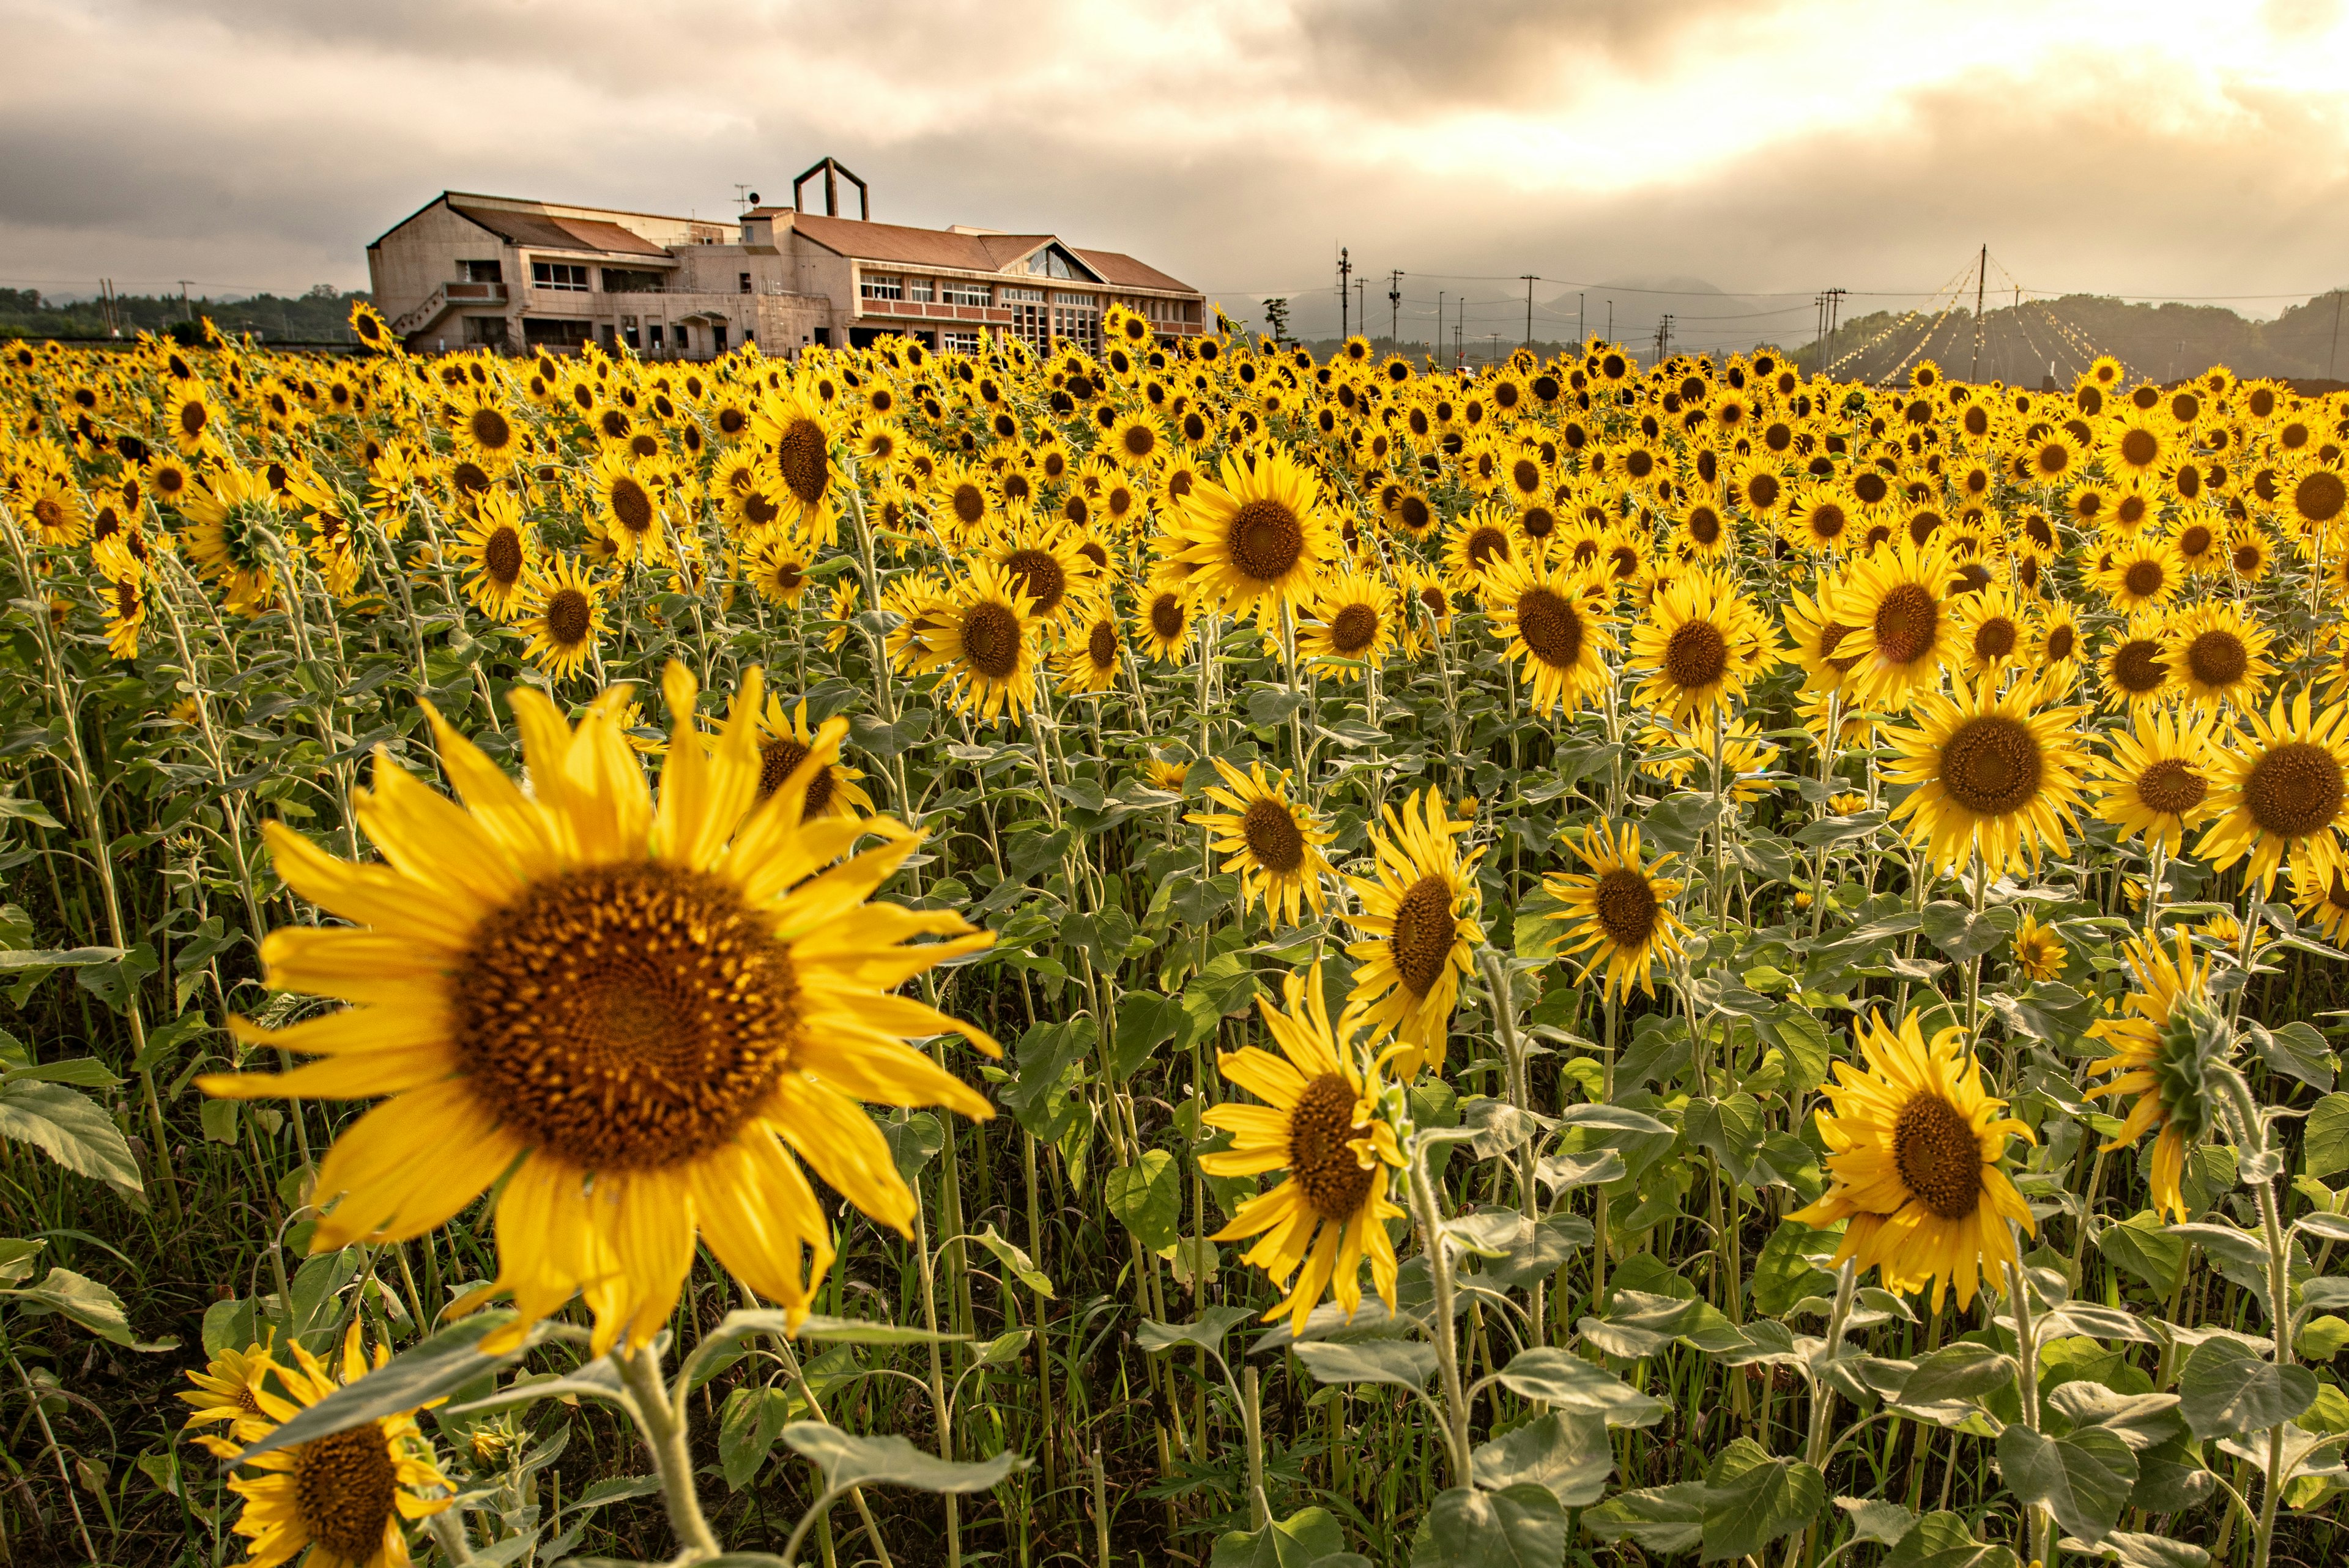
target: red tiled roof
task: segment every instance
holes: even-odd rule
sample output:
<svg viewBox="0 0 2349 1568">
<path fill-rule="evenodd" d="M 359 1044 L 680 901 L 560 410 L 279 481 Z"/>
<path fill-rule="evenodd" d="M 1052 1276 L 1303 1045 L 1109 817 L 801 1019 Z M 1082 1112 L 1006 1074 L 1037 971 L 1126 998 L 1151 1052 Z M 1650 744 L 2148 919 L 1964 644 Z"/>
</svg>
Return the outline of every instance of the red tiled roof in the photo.
<svg viewBox="0 0 2349 1568">
<path fill-rule="evenodd" d="M 1049 241 L 1050 235 L 976 235 L 804 213 L 800 213 L 792 225 L 799 233 L 839 254 L 862 260 L 995 273 Z"/>
<path fill-rule="evenodd" d="M 1088 250 L 1074 250 L 1073 253 L 1111 286 L 1196 293 L 1191 286 L 1123 253 Z"/>
<path fill-rule="evenodd" d="M 671 260 L 667 250 L 617 224 L 609 222 L 452 204 L 451 211 L 514 244 L 541 248 L 580 251 Z"/>
</svg>

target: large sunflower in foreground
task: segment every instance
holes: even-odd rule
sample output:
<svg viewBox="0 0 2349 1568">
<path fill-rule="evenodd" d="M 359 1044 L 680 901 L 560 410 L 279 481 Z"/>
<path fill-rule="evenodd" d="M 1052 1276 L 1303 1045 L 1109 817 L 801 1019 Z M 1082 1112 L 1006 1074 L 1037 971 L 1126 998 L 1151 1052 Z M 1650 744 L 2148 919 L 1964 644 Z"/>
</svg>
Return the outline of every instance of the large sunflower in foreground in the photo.
<svg viewBox="0 0 2349 1568">
<path fill-rule="evenodd" d="M 1961 1312 L 1971 1307 L 1985 1263 L 2013 1258 L 2010 1220 L 2035 1233 L 2033 1215 L 2002 1167 L 2009 1137 L 2035 1140 L 2023 1121 L 2000 1117 L 2007 1102 L 1985 1095 L 1980 1064 L 1961 1052 L 1962 1030 L 1952 1026 L 1925 1042 L 1914 1010 L 1896 1030 L 1874 1014 L 1857 1040 L 1866 1065 L 1835 1064 L 1836 1082 L 1822 1089 L 1831 1107 L 1815 1113 L 1832 1182 L 1826 1194 L 1788 1217 L 1816 1228 L 1850 1222 L 1834 1261 L 1856 1259 L 1860 1271 L 1879 1268 L 1886 1287 L 1903 1294 L 1932 1286 L 1936 1309 L 1954 1284 Z"/>
<path fill-rule="evenodd" d="M 1651 865 L 1642 859 L 1639 828 L 1626 822 L 1618 831 L 1602 823 L 1587 829 L 1578 843 L 1568 841 L 1588 872 L 1546 876 L 1543 886 L 1567 906 L 1554 918 L 1572 923 L 1558 951 L 1568 957 L 1593 949 L 1579 981 L 1602 969 L 1601 995 L 1626 998 L 1634 981 L 1646 995 L 1653 995 L 1650 972 L 1656 957 L 1678 954 L 1682 926 L 1671 907 L 1684 883 L 1657 874 L 1674 857 L 1667 851 Z"/>
<path fill-rule="evenodd" d="M 800 819 L 797 779 L 758 805 L 760 675 L 749 672 L 722 730 L 707 745 L 696 734 L 693 677 L 673 662 L 664 682 L 674 728 L 657 800 L 620 726 L 626 686 L 596 697 L 575 731 L 541 693 L 517 686 L 511 697 L 528 766 L 528 794 L 428 707 L 445 767 L 470 810 L 433 793 L 379 751 L 373 790 L 355 796 L 355 816 L 388 863 L 347 864 L 278 823 L 268 830 L 277 869 L 294 891 L 355 925 L 281 927 L 262 946 L 271 985 L 357 1005 L 276 1031 L 234 1021 L 239 1039 L 324 1057 L 281 1075 L 208 1076 L 202 1086 L 216 1096 L 391 1097 L 347 1128 L 321 1163 L 316 1250 L 429 1233 L 499 1182 L 497 1279 L 460 1305 L 511 1292 L 521 1319 L 484 1346 L 509 1347 L 535 1322 L 583 1290 L 595 1316 L 594 1354 L 623 1338 L 641 1346 L 669 1319 L 699 1238 L 751 1288 L 800 1313 L 833 1254 L 832 1227 L 799 1161 L 877 1222 L 909 1234 L 916 1206 L 863 1102 L 946 1106 L 974 1118 L 992 1115 L 985 1100 L 903 1041 L 957 1032 L 993 1053 L 987 1036 L 894 990 L 942 960 L 991 942 L 954 915 L 866 902 L 920 841 L 889 821 Z M 802 769 L 831 763 L 846 724 L 828 721 Z M 886 843 L 842 861 L 861 836 L 876 831 Z"/>
<path fill-rule="evenodd" d="M 1161 550 L 1168 560 L 1194 569 L 1187 585 L 1222 609 L 1237 614 L 1252 609 L 1260 624 L 1268 624 L 1285 608 L 1310 602 L 1324 567 L 1340 553 L 1341 547 L 1313 473 L 1280 449 L 1260 449 L 1249 455 L 1225 457 L 1218 469 L 1220 483 L 1201 479 L 1182 502 Z"/>
<path fill-rule="evenodd" d="M 1853 628 L 1837 647 L 1837 655 L 1853 659 L 1847 678 L 1857 693 L 1874 705 L 1891 711 L 1905 707 L 1913 692 L 1934 686 L 1943 665 L 1960 653 L 1958 624 L 1945 603 L 1954 569 L 1945 552 L 1933 545 L 1917 546 L 1904 537 L 1849 566 L 1831 610 L 1833 620 Z"/>
<path fill-rule="evenodd" d="M 251 1540 L 249 1568 L 271 1568 L 307 1551 L 306 1568 L 402 1568 L 411 1561 L 404 1523 L 440 1512 L 451 1504 L 450 1487 L 409 1408 L 248 1460 L 262 1475 L 232 1477 L 228 1486 L 245 1504 L 233 1530 Z M 256 1441 L 370 1369 L 359 1348 L 359 1325 L 354 1321 L 345 1339 L 340 1377 L 298 1345 L 291 1346 L 291 1367 L 264 1357 L 254 1366 L 247 1387 L 262 1414 L 235 1429 L 241 1442 Z M 240 1443 L 208 1435 L 196 1439 L 221 1459 L 234 1458 Z M 288 1398 L 271 1391 L 270 1380 L 283 1386 Z M 388 1359 L 379 1346 L 377 1366 Z M 444 1494 L 428 1498 L 425 1488 Z"/>
<path fill-rule="evenodd" d="M 1007 710 L 1015 722 L 1034 701 L 1038 633 L 1030 610 L 1033 600 L 1017 587 L 1004 569 L 982 558 L 966 562 L 967 575 L 956 583 L 920 636 L 914 665 L 916 671 L 944 669 L 952 676 L 956 705 L 990 722 Z"/>
<path fill-rule="evenodd" d="M 2148 847 L 2158 843 L 2168 856 L 2178 853 L 2184 831 L 2209 819 L 2218 809 L 2210 792 L 2216 760 L 2209 714 L 2153 708 L 2139 711 L 2133 733 L 2114 733 L 2109 738 L 2110 753 L 2096 764 L 2097 817 L 2122 829 L 2122 837 L 2143 834 Z"/>
<path fill-rule="evenodd" d="M 2024 680 L 2000 695 L 1992 680 L 1961 683 L 1954 692 L 1930 694 L 1916 707 L 1912 726 L 1892 730 L 1888 738 L 1896 754 L 1884 774 L 1892 782 L 1918 787 L 1892 810 L 1891 821 L 1909 820 L 1909 834 L 1943 872 L 1960 868 L 1977 849 L 1991 875 L 2001 874 L 2026 859 L 2034 866 L 2043 845 L 2061 851 L 2067 844 L 2064 828 L 2081 797 L 2081 775 L 2089 759 L 2073 727 L 2081 710 L 2067 707 L 2041 707 L 2041 684 Z"/>
<path fill-rule="evenodd" d="M 1350 1319 L 1361 1305 L 1361 1264 L 1369 1256 L 1374 1289 L 1392 1310 L 1399 1263 L 1384 1222 L 1405 1212 L 1386 1198 L 1392 1172 L 1405 1163 L 1392 1125 L 1380 1112 L 1383 1089 L 1377 1067 L 1354 1060 L 1352 1039 L 1361 1019 L 1350 1010 L 1332 1032 L 1318 964 L 1308 975 L 1289 975 L 1284 985 L 1286 1013 L 1259 999 L 1260 1014 L 1281 1050 L 1279 1057 L 1254 1047 L 1218 1056 L 1222 1075 L 1268 1102 L 1260 1107 L 1226 1102 L 1206 1110 L 1206 1124 L 1236 1135 L 1230 1150 L 1200 1155 L 1201 1170 L 1218 1178 L 1251 1176 L 1286 1168 L 1289 1180 L 1242 1203 L 1230 1223 L 1210 1239 L 1220 1242 L 1263 1236 L 1241 1256 L 1282 1286 L 1296 1279 L 1287 1296 L 1265 1314 L 1265 1321 L 1286 1317 L 1299 1332 L 1327 1290 Z"/>
<path fill-rule="evenodd" d="M 2218 817 L 2195 849 L 2215 872 L 2248 858 L 2247 877 L 2265 889 L 2281 865 L 2288 864 L 2296 882 L 2322 880 L 2343 864 L 2341 832 L 2349 826 L 2349 707 L 2338 704 L 2313 715 L 2310 694 L 2304 689 L 2292 701 L 2278 696 L 2267 716 L 2249 714 L 2250 732 L 2218 752 L 2215 780 L 2219 787 L 2214 813 Z"/>
<path fill-rule="evenodd" d="M 1260 896 L 1275 926 L 1297 924 L 1301 903 L 1318 915 L 1327 904 L 1324 880 L 1332 872 L 1320 849 L 1336 836 L 1320 825 L 1312 810 L 1287 798 L 1287 778 L 1269 779 L 1261 761 L 1246 773 L 1219 757 L 1210 758 L 1226 787 L 1206 789 L 1209 799 L 1226 810 L 1190 815 L 1185 820 L 1208 828 L 1213 851 L 1230 855 L 1222 871 L 1239 872 L 1243 913 Z"/>
<path fill-rule="evenodd" d="M 1592 571 L 1531 556 L 1500 561 L 1488 570 L 1480 584 L 1493 635 L 1506 642 L 1504 662 L 1522 659 L 1533 709 L 1547 716 L 1562 706 L 1569 716 L 1592 700 L 1611 679 L 1606 658 L 1616 644 L 1606 619 L 1608 591 Z"/>
<path fill-rule="evenodd" d="M 1454 840 L 1470 830 L 1468 820 L 1452 821 L 1439 793 L 1432 785 L 1401 809 L 1384 808 L 1385 830 L 1371 832 L 1375 879 L 1348 878 L 1362 912 L 1346 918 L 1368 937 L 1349 946 L 1348 954 L 1359 961 L 1348 1005 L 1361 1004 L 1370 1025 L 1392 1030 L 1402 1044 L 1414 1048 L 1401 1060 L 1406 1077 L 1444 1061 L 1449 1017 L 1457 995 L 1458 976 L 1473 967 L 1472 947 L 1485 936 L 1475 918 L 1478 896 L 1473 868 L 1483 849 L 1462 855 Z"/>
<path fill-rule="evenodd" d="M 2149 1129 L 2159 1128 L 2147 1172 L 2155 1209 L 2181 1223 L 2189 1217 L 2179 1188 L 2185 1152 L 2203 1134 L 2210 1117 L 2204 1075 L 2230 1032 L 2209 1001 L 2207 963 L 2196 959 L 2189 935 L 2178 933 L 2174 954 L 2158 943 L 2132 939 L 2124 949 L 2135 985 L 2119 1016 L 2098 1019 L 2088 1027 L 2088 1037 L 2107 1042 L 2116 1055 L 2091 1064 L 2090 1072 L 2112 1075 L 2109 1081 L 2088 1091 L 2090 1098 L 2134 1095 L 2137 1098 L 2124 1125 L 2104 1150 L 2133 1144 Z"/>
</svg>

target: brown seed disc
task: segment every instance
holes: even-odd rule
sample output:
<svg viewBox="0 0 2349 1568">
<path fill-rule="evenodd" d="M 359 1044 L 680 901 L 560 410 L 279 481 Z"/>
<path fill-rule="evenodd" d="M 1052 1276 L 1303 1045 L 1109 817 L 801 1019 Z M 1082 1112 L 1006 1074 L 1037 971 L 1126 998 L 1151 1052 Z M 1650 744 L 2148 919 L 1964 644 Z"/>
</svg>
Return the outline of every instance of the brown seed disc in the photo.
<svg viewBox="0 0 2349 1568">
<path fill-rule="evenodd" d="M 961 627 L 961 643 L 967 663 L 982 676 L 997 682 L 1009 677 L 1018 668 L 1022 634 L 1018 619 L 1009 608 L 991 600 L 972 604 L 964 614 Z"/>
<path fill-rule="evenodd" d="M 1941 748 L 1938 779 L 1947 795 L 1957 804 L 1981 816 L 2007 815 L 2028 805 L 2037 797 L 2044 770 L 2040 744 L 2026 723 L 2001 714 L 1986 714 L 1962 720 Z"/>
<path fill-rule="evenodd" d="M 1661 905 L 1650 881 L 1635 870 L 1620 866 L 1603 874 L 1595 889 L 1597 920 L 1602 933 L 1619 948 L 1638 949 L 1651 938 L 1658 926 Z"/>
<path fill-rule="evenodd" d="M 1581 656 L 1586 635 L 1585 619 L 1580 608 L 1547 587 L 1535 586 L 1521 595 L 1516 605 L 1518 634 L 1537 660 L 1555 669 L 1573 669 Z"/>
<path fill-rule="evenodd" d="M 1676 627 L 1668 640 L 1661 659 L 1662 673 L 1673 686 L 1682 691 L 1698 691 L 1720 680 L 1728 670 L 1729 645 L 1720 629 L 1705 619 L 1692 619 Z"/>
<path fill-rule="evenodd" d="M 1902 582 L 1882 599 L 1873 619 L 1877 653 L 1882 660 L 1896 666 L 1911 665 L 1934 647 L 1942 609 L 1935 596 L 1920 584 Z"/>
<path fill-rule="evenodd" d="M 1390 944 L 1391 954 L 1404 987 L 1413 997 L 1423 997 L 1431 992 L 1444 974 L 1457 931 L 1450 888 L 1444 878 L 1431 873 L 1412 885 L 1398 903 Z"/>
<path fill-rule="evenodd" d="M 2158 759 L 2144 769 L 2136 779 L 2136 789 L 2141 803 L 2154 811 L 2180 816 L 2200 805 L 2209 792 L 2208 780 L 2187 762 L 2175 758 Z"/>
<path fill-rule="evenodd" d="M 1356 1099 L 1354 1089 L 1340 1074 L 1322 1074 L 1307 1084 L 1289 1111 L 1289 1166 L 1306 1201 L 1322 1220 L 1341 1224 L 1356 1215 L 1367 1201 L 1374 1171 L 1364 1169 L 1348 1141 L 1360 1136 L 1352 1126 Z"/>
<path fill-rule="evenodd" d="M 1896 1118 L 1892 1139 L 1895 1162 L 1901 1180 L 1914 1196 L 1935 1218 L 1952 1222 L 1971 1218 L 1978 1211 L 1982 1185 L 1980 1140 L 1971 1127 L 1949 1101 L 1933 1093 L 1920 1093 L 1906 1104 Z"/>
<path fill-rule="evenodd" d="M 1304 531 L 1299 519 L 1285 504 L 1262 498 L 1242 505 L 1230 522 L 1226 543 L 1232 563 L 1244 574 L 1260 583 L 1278 582 L 1295 566 L 1304 549 Z"/>
<path fill-rule="evenodd" d="M 371 1421 L 296 1446 L 292 1456 L 295 1511 L 314 1540 L 347 1562 L 365 1563 L 383 1551 L 386 1524 L 394 1517 L 398 1476 L 379 1422 Z"/>
<path fill-rule="evenodd" d="M 1249 804 L 1241 820 L 1242 835 L 1251 853 L 1266 870 L 1281 876 L 1295 874 L 1304 864 L 1307 844 L 1291 810 L 1278 801 L 1261 797 Z"/>
<path fill-rule="evenodd" d="M 2243 783 L 2243 801 L 2253 821 L 2263 832 L 2288 839 L 2299 839 L 2324 829 L 2339 818 L 2344 799 L 2344 778 L 2340 765 L 2328 749 L 2306 741 L 2286 741 L 2269 749 L 2252 767 Z"/>
</svg>

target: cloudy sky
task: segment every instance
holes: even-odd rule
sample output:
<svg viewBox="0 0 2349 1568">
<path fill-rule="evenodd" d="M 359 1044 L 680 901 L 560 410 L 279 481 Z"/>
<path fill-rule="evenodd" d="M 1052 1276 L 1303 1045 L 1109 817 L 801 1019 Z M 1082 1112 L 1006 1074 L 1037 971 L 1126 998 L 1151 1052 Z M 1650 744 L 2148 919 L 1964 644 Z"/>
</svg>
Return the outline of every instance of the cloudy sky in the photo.
<svg viewBox="0 0 2349 1568">
<path fill-rule="evenodd" d="M 446 187 L 678 213 L 731 214 L 738 181 L 776 199 L 796 170 L 830 152 L 873 182 L 879 219 L 1045 231 L 1145 257 L 1252 316 L 1261 295 L 1294 294 L 1300 326 L 1334 325 L 1334 253 L 1349 245 L 1385 325 L 1388 270 L 1402 268 L 1404 337 L 1429 331 L 1438 294 L 1469 303 L 1468 336 L 1523 331 L 1525 273 L 1536 273 L 1541 335 L 1570 334 L 1579 293 L 1636 306 L 1635 286 L 1727 290 L 1713 323 L 1683 298 L 1682 340 L 1808 338 L 1817 288 L 1855 290 L 1848 314 L 1931 294 L 1991 247 L 1991 287 L 2213 298 L 2266 315 L 2349 274 L 2349 10 L 2338 0 L 1480 0 L 1471 6 L 1393 0 L 0 0 L 7 89 L 0 107 L 0 284 L 73 294 L 109 275 L 127 293 L 194 280 L 193 293 L 365 285 L 365 242 Z"/>
</svg>

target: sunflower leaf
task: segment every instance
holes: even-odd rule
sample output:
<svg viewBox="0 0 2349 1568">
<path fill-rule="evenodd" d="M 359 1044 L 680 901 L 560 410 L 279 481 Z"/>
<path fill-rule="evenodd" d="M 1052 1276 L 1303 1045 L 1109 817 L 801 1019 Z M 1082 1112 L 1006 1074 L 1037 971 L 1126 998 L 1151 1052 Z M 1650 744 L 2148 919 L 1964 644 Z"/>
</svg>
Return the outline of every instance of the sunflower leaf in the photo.
<svg viewBox="0 0 2349 1568">
<path fill-rule="evenodd" d="M 1029 1466 L 1029 1460 L 1009 1450 L 980 1461 L 949 1461 L 922 1451 L 902 1437 L 857 1437 L 823 1421 L 796 1421 L 781 1428 L 781 1440 L 822 1469 L 828 1491 L 839 1492 L 854 1486 L 875 1484 L 900 1485 L 928 1491 L 964 1494 L 987 1491 Z"/>
<path fill-rule="evenodd" d="M 229 1465 L 242 1465 L 261 1455 L 336 1433 L 371 1420 L 414 1409 L 433 1399 L 444 1398 L 486 1374 L 518 1362 L 542 1335 L 536 1327 L 519 1347 L 497 1357 L 483 1355 L 480 1341 L 512 1326 L 518 1315 L 509 1308 L 493 1308 L 473 1314 L 413 1345 L 382 1367 L 334 1391 L 240 1452 Z M 489 1407 L 492 1401 L 477 1401 L 469 1406 L 447 1408 L 444 1414 L 459 1414 Z M 581 1379 L 609 1365 L 608 1360 L 581 1370 L 571 1381 Z M 533 1385 L 531 1398 L 545 1397 L 549 1384 Z M 617 1391 L 616 1375 L 606 1372 L 612 1390 Z"/>
<path fill-rule="evenodd" d="M 2138 1478 L 2136 1454 L 2118 1434 L 2095 1426 L 2056 1439 L 2016 1423 L 2002 1431 L 1996 1448 L 1999 1470 L 2009 1490 L 2021 1500 L 2047 1507 L 2065 1532 L 2094 1544 L 2116 1525 Z"/>
<path fill-rule="evenodd" d="M 2270 1429 L 2297 1417 L 2314 1402 L 2320 1387 L 2315 1375 L 2303 1367 L 2276 1367 L 2231 1339 L 2210 1338 L 2197 1347 L 2187 1360 L 2178 1379 L 2179 1408 L 2195 1437 L 2205 1439 Z"/>
</svg>

